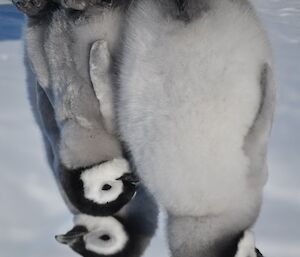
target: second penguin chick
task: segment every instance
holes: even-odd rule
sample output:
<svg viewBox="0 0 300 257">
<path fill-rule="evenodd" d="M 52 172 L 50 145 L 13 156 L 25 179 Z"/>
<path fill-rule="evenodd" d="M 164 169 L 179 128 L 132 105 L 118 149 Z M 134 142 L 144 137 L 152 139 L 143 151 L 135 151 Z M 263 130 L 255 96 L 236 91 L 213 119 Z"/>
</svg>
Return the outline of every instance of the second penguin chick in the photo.
<svg viewBox="0 0 300 257">
<path fill-rule="evenodd" d="M 133 196 L 138 181 L 124 158 L 121 144 L 117 137 L 114 127 L 115 121 L 112 94 L 112 81 L 113 72 L 111 62 L 118 46 L 119 31 L 125 10 L 124 1 L 114 2 L 114 5 L 99 5 L 87 8 L 83 11 L 73 11 L 67 10 L 58 5 L 45 5 L 46 9 L 37 7 L 40 0 L 19 0 L 24 2 L 25 13 L 29 4 L 36 4 L 36 12 L 28 17 L 25 33 L 25 60 L 27 71 L 29 97 L 36 120 L 41 130 L 45 144 L 48 159 L 63 197 L 72 211 L 84 213 L 91 215 L 111 215 L 122 208 Z"/>
</svg>

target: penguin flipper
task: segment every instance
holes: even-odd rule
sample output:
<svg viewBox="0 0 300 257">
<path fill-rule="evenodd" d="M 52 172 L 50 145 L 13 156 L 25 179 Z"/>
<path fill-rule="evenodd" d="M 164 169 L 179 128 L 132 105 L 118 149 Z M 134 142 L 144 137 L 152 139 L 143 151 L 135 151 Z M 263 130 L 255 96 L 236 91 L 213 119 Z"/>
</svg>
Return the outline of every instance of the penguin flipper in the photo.
<svg viewBox="0 0 300 257">
<path fill-rule="evenodd" d="M 110 77 L 110 60 L 111 58 L 108 47 L 107 42 L 103 40 L 98 40 L 92 45 L 90 53 L 90 75 L 96 96 L 100 104 L 100 111 L 102 115 L 104 120 L 105 126 L 108 132 L 113 134 L 114 130 L 114 117 L 113 102 L 112 89 L 111 85 L 112 85 Z"/>
<path fill-rule="evenodd" d="M 261 99 L 257 114 L 252 125 L 249 130 L 245 138 L 243 149 L 250 160 L 250 168 L 251 172 L 254 171 L 254 175 L 257 172 L 261 173 L 263 168 L 263 185 L 266 181 L 267 177 L 267 168 L 266 161 L 267 145 L 272 125 L 275 107 L 276 99 L 276 92 L 275 83 L 271 66 L 267 63 L 264 63 L 261 69 L 260 78 L 259 82 L 261 90 Z"/>
</svg>

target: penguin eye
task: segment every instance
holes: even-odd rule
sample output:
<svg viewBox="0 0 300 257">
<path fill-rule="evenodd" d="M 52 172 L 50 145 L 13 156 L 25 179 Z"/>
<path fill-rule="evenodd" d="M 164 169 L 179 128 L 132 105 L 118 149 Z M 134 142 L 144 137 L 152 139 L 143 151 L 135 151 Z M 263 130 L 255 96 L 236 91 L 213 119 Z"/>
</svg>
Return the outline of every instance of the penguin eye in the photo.
<svg viewBox="0 0 300 257">
<path fill-rule="evenodd" d="M 108 241 L 112 238 L 108 235 L 106 234 L 103 235 L 98 238 L 103 241 Z"/>
<path fill-rule="evenodd" d="M 109 191 L 112 187 L 112 186 L 108 184 L 105 184 L 104 186 L 103 184 L 102 191 Z"/>
</svg>

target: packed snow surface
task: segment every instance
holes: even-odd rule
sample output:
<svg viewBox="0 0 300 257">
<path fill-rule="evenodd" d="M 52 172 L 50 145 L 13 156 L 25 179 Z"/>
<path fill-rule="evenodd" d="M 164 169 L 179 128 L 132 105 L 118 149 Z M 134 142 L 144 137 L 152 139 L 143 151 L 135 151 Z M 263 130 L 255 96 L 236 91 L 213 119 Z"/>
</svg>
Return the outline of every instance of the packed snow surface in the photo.
<svg viewBox="0 0 300 257">
<path fill-rule="evenodd" d="M 72 219 L 60 196 L 47 164 L 42 145 L 41 136 L 34 122 L 26 96 L 25 79 L 25 73 L 22 60 L 23 52 L 23 45 L 21 39 L 21 29 L 24 19 L 11 5 L 0 5 L 0 202 L 1 206 L 0 219 L 0 257 L 17 257 L 21 256 L 40 257 L 51 257 L 56 256 L 65 257 L 78 256 L 66 247 L 58 245 L 54 239 L 54 235 L 71 228 Z M 254 2 L 270 36 L 274 51 L 277 70 L 278 97 L 279 101 L 271 141 L 269 155 L 269 180 L 265 192 L 265 199 L 262 212 L 255 229 L 257 244 L 266 257 L 300 257 L 300 156 L 300 5 L 300 0 L 255 0 Z M 161 219 L 160 228 L 144 256 L 151 257 L 165 257 L 169 256 L 166 245 L 163 219 Z M 8 1 L 0 1 L 1 4 Z"/>
</svg>

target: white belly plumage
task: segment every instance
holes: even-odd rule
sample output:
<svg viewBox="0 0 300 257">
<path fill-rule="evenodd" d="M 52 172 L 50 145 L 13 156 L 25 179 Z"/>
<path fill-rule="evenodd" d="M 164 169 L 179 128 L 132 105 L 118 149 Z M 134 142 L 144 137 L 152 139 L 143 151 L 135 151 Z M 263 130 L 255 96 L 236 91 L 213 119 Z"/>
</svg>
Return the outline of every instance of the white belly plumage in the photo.
<svg viewBox="0 0 300 257">
<path fill-rule="evenodd" d="M 128 30 L 127 51 L 124 55 L 121 78 L 121 98 L 119 112 L 121 133 L 132 151 L 139 173 L 152 193 L 159 199 L 168 210 L 177 215 L 194 215 L 198 216 L 217 215 L 236 208 L 246 214 L 252 202 L 260 201 L 261 188 L 252 188 L 247 180 L 249 169 L 249 159 L 243 149 L 245 137 L 249 131 L 259 110 L 261 99 L 260 73 L 264 62 L 270 59 L 268 45 L 265 35 L 253 17 L 238 10 L 231 10 L 230 4 L 221 2 L 215 12 L 205 14 L 199 19 L 187 25 L 181 22 L 170 22 L 161 17 L 158 11 L 153 11 L 153 5 L 141 7 L 142 12 L 132 18 L 135 22 L 140 19 L 139 23 Z M 147 9 L 152 10 L 151 14 L 147 14 Z"/>
</svg>

